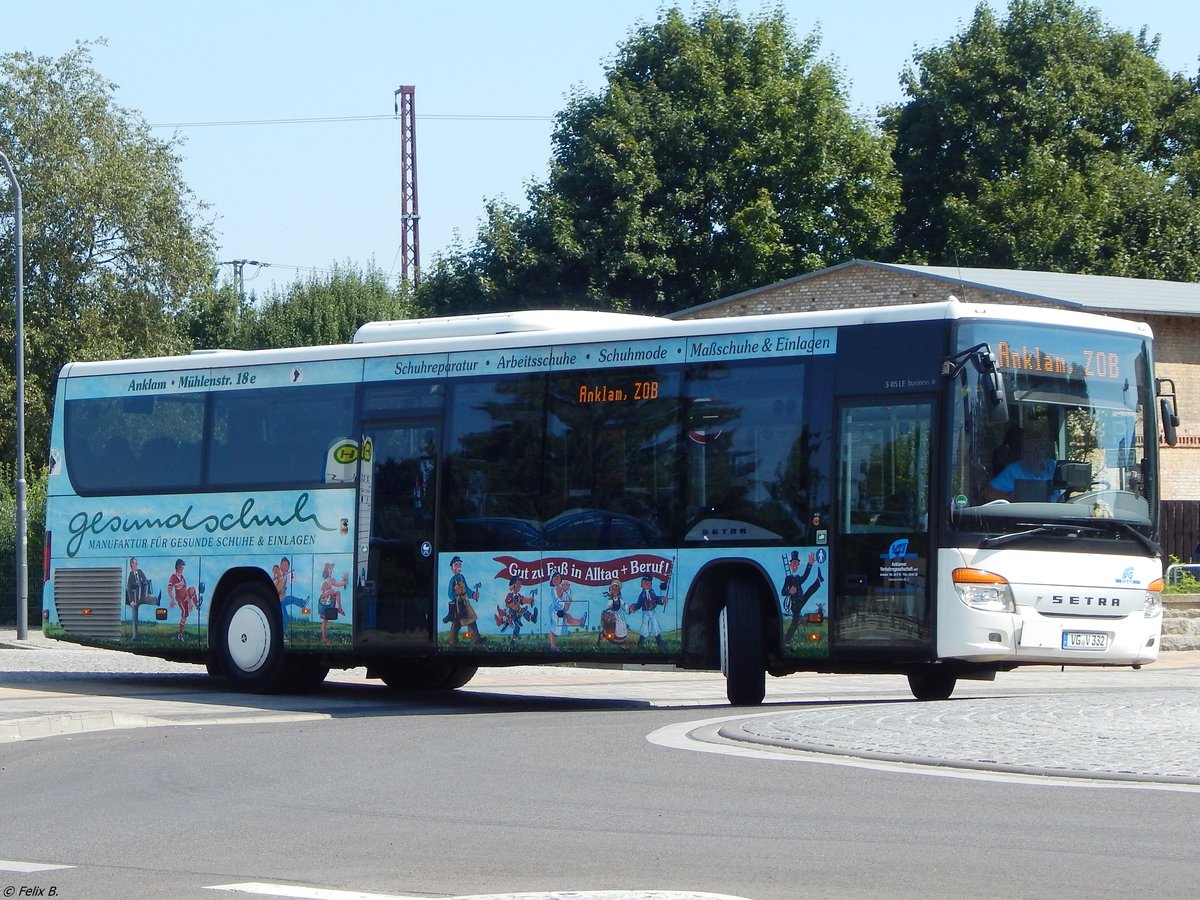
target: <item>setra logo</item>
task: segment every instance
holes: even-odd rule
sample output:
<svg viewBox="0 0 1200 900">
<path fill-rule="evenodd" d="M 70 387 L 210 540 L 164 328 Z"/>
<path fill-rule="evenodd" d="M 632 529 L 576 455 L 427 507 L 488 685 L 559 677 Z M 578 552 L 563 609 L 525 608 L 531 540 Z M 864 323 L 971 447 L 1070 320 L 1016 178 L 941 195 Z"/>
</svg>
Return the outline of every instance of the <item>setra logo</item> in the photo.
<svg viewBox="0 0 1200 900">
<path fill-rule="evenodd" d="M 1139 585 L 1140 581 L 1134 577 L 1134 571 L 1133 567 L 1128 567 L 1123 572 L 1120 578 L 1117 579 L 1115 583 L 1129 585 Z"/>
</svg>

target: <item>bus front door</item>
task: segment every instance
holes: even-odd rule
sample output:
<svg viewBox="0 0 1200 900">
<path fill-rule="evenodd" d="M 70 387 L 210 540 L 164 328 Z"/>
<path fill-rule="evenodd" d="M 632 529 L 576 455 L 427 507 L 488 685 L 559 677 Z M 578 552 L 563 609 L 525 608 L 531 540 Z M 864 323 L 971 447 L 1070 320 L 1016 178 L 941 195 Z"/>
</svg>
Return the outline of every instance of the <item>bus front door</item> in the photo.
<svg viewBox="0 0 1200 900">
<path fill-rule="evenodd" d="M 932 651 L 930 518 L 932 403 L 899 401 L 889 404 L 844 406 L 840 412 L 838 526 L 834 540 L 838 565 L 836 604 L 831 603 L 831 653 L 842 658 L 927 658 Z"/>
<path fill-rule="evenodd" d="M 433 421 L 366 423 L 360 451 L 359 501 L 356 550 L 359 644 L 365 647 L 378 646 L 433 647 L 432 622 L 435 592 L 434 529 L 437 425 Z"/>
</svg>

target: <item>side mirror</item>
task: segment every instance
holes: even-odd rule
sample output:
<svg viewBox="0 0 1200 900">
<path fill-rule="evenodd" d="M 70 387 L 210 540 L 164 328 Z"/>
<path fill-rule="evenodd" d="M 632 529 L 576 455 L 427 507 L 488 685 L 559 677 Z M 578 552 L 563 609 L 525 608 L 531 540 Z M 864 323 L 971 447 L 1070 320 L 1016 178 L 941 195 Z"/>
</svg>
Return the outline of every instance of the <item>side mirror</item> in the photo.
<svg viewBox="0 0 1200 900">
<path fill-rule="evenodd" d="M 1009 419 L 1009 411 L 1006 398 L 1004 375 L 994 368 L 986 377 L 987 382 L 988 406 L 988 421 L 994 424 L 1006 424 Z"/>
<path fill-rule="evenodd" d="M 1160 410 L 1164 437 L 1168 446 L 1175 447 L 1177 444 L 1177 428 L 1179 424 L 1178 416 L 1174 412 L 1171 405 L 1171 401 L 1165 396 L 1160 399 Z"/>
<path fill-rule="evenodd" d="M 1005 424 L 1009 418 L 1004 379 L 999 369 L 997 361 L 988 344 L 981 343 L 942 360 L 941 375 L 953 379 L 958 377 L 969 361 L 979 375 L 981 387 L 986 396 L 986 416 L 988 421 L 995 424 Z"/>
<path fill-rule="evenodd" d="M 978 355 L 976 364 L 987 395 L 988 403 L 987 417 L 989 422 L 996 424 L 1006 424 L 1009 418 L 1004 377 L 998 366 L 996 358 L 986 345 Z"/>
<path fill-rule="evenodd" d="M 1180 421 L 1177 413 L 1175 387 L 1173 380 L 1166 378 L 1156 378 L 1155 382 L 1156 394 L 1159 399 L 1159 407 L 1164 439 L 1169 446 L 1173 447 L 1177 445 L 1177 431 Z"/>
</svg>

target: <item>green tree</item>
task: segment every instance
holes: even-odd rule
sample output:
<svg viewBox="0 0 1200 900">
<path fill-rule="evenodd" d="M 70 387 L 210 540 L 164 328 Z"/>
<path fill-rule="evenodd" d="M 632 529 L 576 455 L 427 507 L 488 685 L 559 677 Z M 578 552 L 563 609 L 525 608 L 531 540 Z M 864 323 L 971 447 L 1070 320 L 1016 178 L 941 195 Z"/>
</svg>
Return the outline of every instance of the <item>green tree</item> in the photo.
<svg viewBox="0 0 1200 900">
<path fill-rule="evenodd" d="M 549 179 L 528 190 L 529 212 L 493 203 L 473 248 L 441 261 L 428 273 L 420 297 L 427 309 L 442 312 L 541 305 L 609 307 L 661 314 L 861 255 L 873 256 L 889 245 L 898 196 L 888 139 L 848 112 L 846 92 L 834 65 L 818 60 L 819 35 L 797 41 L 782 11 L 746 20 L 709 2 L 689 21 L 677 7 L 664 11 L 656 22 L 636 28 L 617 52 L 600 93 L 577 92 L 556 119 Z"/>
<path fill-rule="evenodd" d="M 384 274 L 373 268 L 362 271 L 352 264 L 338 265 L 327 275 L 314 274 L 304 281 L 298 280 L 285 290 L 274 289 L 261 301 L 241 307 L 237 324 L 228 333 L 232 336 L 226 345 L 241 349 L 310 346 L 351 342 L 357 328 L 366 322 L 413 318 L 414 310 L 407 286 L 393 287 Z"/>
<path fill-rule="evenodd" d="M 32 461 L 46 458 L 54 383 L 59 367 L 71 360 L 152 355 L 184 349 L 187 341 L 178 328 L 176 315 L 190 296 L 210 289 L 214 250 L 209 226 L 198 219 L 204 212 L 182 181 L 175 142 L 155 140 L 141 116 L 116 104 L 113 86 L 93 70 L 89 44 L 80 44 L 57 60 L 22 52 L 0 56 L 0 146 L 11 161 L 21 183 L 24 203 L 27 446 Z M 13 422 L 13 365 L 0 371 L 0 418 Z M 0 313 L 0 344 L 14 347 L 12 304 Z M 0 221 L 0 258 L 12 259 L 13 237 L 10 221 Z M 11 459 L 15 440 L 11 427 L 0 436 L 0 458 Z M 12 297 L 12 266 L 0 267 L 0 290 Z"/>
<path fill-rule="evenodd" d="M 903 183 L 903 210 L 897 226 L 897 255 L 921 261 L 1191 280 L 1200 274 L 1200 208 L 1196 201 L 1196 158 L 1197 84 L 1171 75 L 1156 60 L 1157 40 L 1107 28 L 1096 11 L 1069 0 L 1012 0 L 1003 21 L 985 4 L 978 5 L 970 25 L 947 43 L 919 53 L 903 80 L 909 102 L 885 112 L 886 128 L 895 135 L 895 162 Z"/>
<path fill-rule="evenodd" d="M 48 481 L 48 467 L 34 465 L 26 472 L 27 548 L 26 558 L 28 579 L 27 591 L 28 605 L 26 620 L 31 629 L 40 628 L 41 593 L 46 500 Z M 17 594 L 16 551 L 17 541 L 15 485 L 16 475 L 14 462 L 0 462 L 0 558 L 6 562 L 0 569 L 0 624 L 15 624 L 17 608 L 13 601 Z"/>
<path fill-rule="evenodd" d="M 252 304 L 245 297 L 240 297 L 237 287 L 231 283 L 224 283 L 214 290 L 198 294 L 188 302 L 182 315 L 183 327 L 191 349 L 251 349 L 246 343 L 249 339 L 245 333 L 254 315 Z"/>
<path fill-rule="evenodd" d="M 437 257 L 425 271 L 416 299 L 424 315 L 445 315 L 539 307 L 572 307 L 574 298 L 555 290 L 556 261 L 548 256 L 539 259 L 525 236 L 528 220 L 516 206 L 501 200 L 489 200 L 485 206 L 485 219 L 478 230 L 474 245 L 468 249 L 457 237 L 445 253 Z"/>
</svg>

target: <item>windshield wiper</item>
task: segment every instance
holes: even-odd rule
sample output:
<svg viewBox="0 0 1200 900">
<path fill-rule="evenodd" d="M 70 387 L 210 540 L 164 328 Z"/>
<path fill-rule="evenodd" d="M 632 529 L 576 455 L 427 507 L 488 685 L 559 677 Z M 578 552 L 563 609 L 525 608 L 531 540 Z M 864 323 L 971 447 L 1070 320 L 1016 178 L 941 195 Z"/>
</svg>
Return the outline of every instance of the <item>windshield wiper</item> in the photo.
<svg viewBox="0 0 1200 900">
<path fill-rule="evenodd" d="M 994 548 L 1025 541 L 1044 534 L 1063 533 L 1079 534 L 1085 531 L 1109 531 L 1118 532 L 1134 539 L 1152 556 L 1161 556 L 1161 546 L 1148 538 L 1131 525 L 1127 523 L 1110 519 L 1092 519 L 1084 523 L 1065 525 L 1040 525 L 1024 531 L 1008 533 L 986 538 L 982 542 L 981 547 Z"/>
<path fill-rule="evenodd" d="M 991 548 L 1024 541 L 1043 534 L 1065 531 L 1069 530 L 1074 531 L 1075 527 L 1045 525 L 1041 525 L 1025 531 L 1007 533 L 992 537 L 985 538 L 982 542 L 983 547 Z"/>
<path fill-rule="evenodd" d="M 1124 534 L 1135 539 L 1145 548 L 1151 556 L 1161 556 L 1161 546 L 1144 535 L 1131 525 L 1126 522 L 1103 518 L 1097 518 L 1088 522 L 1088 526 L 1096 530 L 1110 529 Z"/>
</svg>

